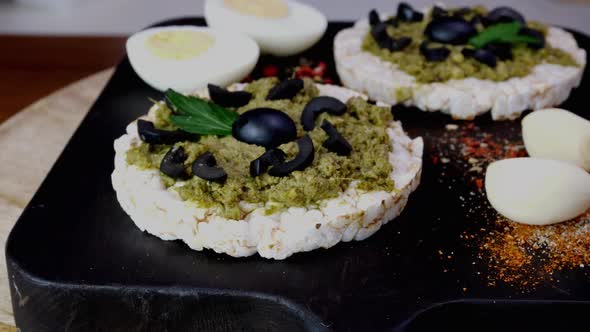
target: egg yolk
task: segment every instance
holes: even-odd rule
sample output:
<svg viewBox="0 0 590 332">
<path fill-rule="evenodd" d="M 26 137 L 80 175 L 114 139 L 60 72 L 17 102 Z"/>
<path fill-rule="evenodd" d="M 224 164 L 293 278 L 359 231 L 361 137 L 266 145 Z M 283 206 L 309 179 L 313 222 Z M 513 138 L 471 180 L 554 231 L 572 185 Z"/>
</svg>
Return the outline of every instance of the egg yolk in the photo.
<svg viewBox="0 0 590 332">
<path fill-rule="evenodd" d="M 283 0 L 224 0 L 224 3 L 230 8 L 243 14 L 263 18 L 281 18 L 288 15 L 288 4 Z"/>
<path fill-rule="evenodd" d="M 180 31 L 163 31 L 156 33 L 148 38 L 146 41 L 146 45 L 149 51 L 154 55 L 160 58 L 174 60 L 185 60 L 197 57 L 208 50 L 214 44 L 214 38 L 207 33 L 196 31 L 182 30 Z"/>
</svg>

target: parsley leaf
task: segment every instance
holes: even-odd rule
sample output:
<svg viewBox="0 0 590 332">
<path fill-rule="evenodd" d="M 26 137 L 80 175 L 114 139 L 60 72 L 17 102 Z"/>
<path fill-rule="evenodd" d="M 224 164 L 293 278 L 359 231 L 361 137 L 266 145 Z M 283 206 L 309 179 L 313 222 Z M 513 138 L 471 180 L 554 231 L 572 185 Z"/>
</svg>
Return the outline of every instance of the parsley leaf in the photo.
<svg viewBox="0 0 590 332">
<path fill-rule="evenodd" d="M 220 106 L 194 96 L 186 96 L 171 89 L 165 91 L 165 98 L 167 103 L 175 114 L 170 117 L 172 124 L 187 132 L 202 135 L 213 135 L 224 136 L 231 135 L 233 123 L 239 115 L 235 112 L 226 109 Z"/>
<path fill-rule="evenodd" d="M 513 44 L 520 43 L 534 43 L 539 41 L 535 38 L 530 36 L 518 35 L 522 27 L 522 24 L 518 22 L 511 22 L 509 23 L 502 23 L 491 26 L 478 33 L 477 35 L 469 39 L 469 44 L 477 48 L 481 48 L 490 43 L 495 42 L 509 43 Z"/>
</svg>

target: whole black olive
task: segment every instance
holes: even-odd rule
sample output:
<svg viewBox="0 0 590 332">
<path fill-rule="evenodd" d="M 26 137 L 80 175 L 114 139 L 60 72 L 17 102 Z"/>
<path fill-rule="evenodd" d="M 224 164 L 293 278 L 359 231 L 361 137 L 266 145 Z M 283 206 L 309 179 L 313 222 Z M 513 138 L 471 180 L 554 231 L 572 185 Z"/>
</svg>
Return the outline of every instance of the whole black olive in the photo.
<svg viewBox="0 0 590 332">
<path fill-rule="evenodd" d="M 326 96 L 314 97 L 310 102 L 308 102 L 305 106 L 301 116 L 301 123 L 305 131 L 309 131 L 315 129 L 315 120 L 318 115 L 324 112 L 334 115 L 341 115 L 345 113 L 347 108 L 345 104 L 339 100 L 333 97 Z"/>
<path fill-rule="evenodd" d="M 153 123 L 145 120 L 139 119 L 137 122 L 138 133 L 141 140 L 147 143 L 152 144 L 164 144 L 168 145 L 173 144 L 177 142 L 188 141 L 197 141 L 200 136 L 196 134 L 192 134 L 179 129 L 174 131 L 170 131 L 166 130 L 156 129 Z"/>
<path fill-rule="evenodd" d="M 291 99 L 304 88 L 304 84 L 303 80 L 297 78 L 295 79 L 289 79 L 281 82 L 272 88 L 269 92 L 266 99 L 268 100 L 272 100 Z"/>
<path fill-rule="evenodd" d="M 216 167 L 217 163 L 215 157 L 210 152 L 206 152 L 198 157 L 195 161 L 192 166 L 192 170 L 194 175 L 200 178 L 210 181 L 222 183 L 227 179 L 227 173 L 220 167 Z"/>
<path fill-rule="evenodd" d="M 530 48 L 537 49 L 543 48 L 545 45 L 545 37 L 543 33 L 541 31 L 533 29 L 526 27 L 522 27 L 519 32 L 520 36 L 521 35 L 532 37 L 536 39 L 538 41 L 531 43 L 527 43 L 527 44 Z"/>
<path fill-rule="evenodd" d="M 396 17 L 401 20 L 403 21 L 412 22 L 417 22 L 422 21 L 424 15 L 420 12 L 415 10 L 408 4 L 404 2 L 401 2 L 398 6 L 397 13 Z"/>
<path fill-rule="evenodd" d="M 251 100 L 252 94 L 246 91 L 229 91 L 223 88 L 212 84 L 208 84 L 209 95 L 212 101 L 221 106 L 226 107 L 233 107 L 237 108 L 246 105 Z"/>
<path fill-rule="evenodd" d="M 186 179 L 188 176 L 184 165 L 184 161 L 188 158 L 182 146 L 178 147 L 173 146 L 165 155 L 162 160 L 160 164 L 160 171 L 165 174 L 175 179 Z"/>
<path fill-rule="evenodd" d="M 321 128 L 328 134 L 328 138 L 324 141 L 323 146 L 330 151 L 335 153 L 340 156 L 349 156 L 352 151 L 352 147 L 348 141 L 344 138 L 330 122 L 325 119 L 322 123 Z"/>
<path fill-rule="evenodd" d="M 306 135 L 296 141 L 299 150 L 297 156 L 291 160 L 272 167 L 269 171 L 269 175 L 277 177 L 281 177 L 289 175 L 292 172 L 298 170 L 303 170 L 312 164 L 314 157 L 315 152 L 312 140 L 308 135 Z"/>
<path fill-rule="evenodd" d="M 443 61 L 447 59 L 450 54 L 450 50 L 445 47 L 428 47 L 429 43 L 428 41 L 423 41 L 420 46 L 420 52 L 428 61 L 435 62 Z"/>
<path fill-rule="evenodd" d="M 472 57 L 478 61 L 487 65 L 491 67 L 495 67 L 497 64 L 497 59 L 495 55 L 490 51 L 485 49 L 477 49 L 473 52 Z"/>
<path fill-rule="evenodd" d="M 484 50 L 485 49 L 491 52 L 501 60 L 505 61 L 506 60 L 512 60 L 513 58 L 512 49 L 512 45 L 507 43 L 499 43 L 493 42 L 495 43 L 489 43 L 484 46 Z"/>
<path fill-rule="evenodd" d="M 455 45 L 464 44 L 473 36 L 477 33 L 477 32 L 473 25 L 461 18 L 453 17 L 442 17 L 435 19 L 428 24 L 425 30 L 425 34 L 430 40 L 442 43 L 446 43 Z"/>
<path fill-rule="evenodd" d="M 281 150 L 277 148 L 273 148 L 266 151 L 259 157 L 250 163 L 250 176 L 254 177 L 258 176 L 266 172 L 270 166 L 276 166 L 284 163 L 286 158 L 286 154 Z"/>
<path fill-rule="evenodd" d="M 432 9 L 431 12 L 431 16 L 434 18 L 436 18 L 449 15 L 449 12 L 446 10 L 440 7 L 435 5 Z"/>
<path fill-rule="evenodd" d="M 268 148 L 272 148 L 294 140 L 297 134 L 296 126 L 293 120 L 286 114 L 278 110 L 267 108 L 258 108 L 247 111 L 241 114 L 232 125 L 232 133 L 233 137 L 240 141 L 250 144 L 254 144 Z"/>
<path fill-rule="evenodd" d="M 369 13 L 369 24 L 372 26 L 374 26 L 382 22 L 379 15 L 375 9 L 372 9 Z"/>
<path fill-rule="evenodd" d="M 522 14 L 512 8 L 503 6 L 504 7 L 498 7 L 489 12 L 486 17 L 490 25 L 492 24 L 513 22 L 515 21 L 525 25 L 525 20 Z"/>
</svg>

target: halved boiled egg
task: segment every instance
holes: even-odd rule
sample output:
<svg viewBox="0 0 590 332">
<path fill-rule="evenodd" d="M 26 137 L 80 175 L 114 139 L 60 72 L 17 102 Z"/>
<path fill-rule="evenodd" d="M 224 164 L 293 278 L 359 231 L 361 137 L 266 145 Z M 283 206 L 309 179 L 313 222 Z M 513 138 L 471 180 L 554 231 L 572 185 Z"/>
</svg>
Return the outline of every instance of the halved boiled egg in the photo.
<svg viewBox="0 0 590 332">
<path fill-rule="evenodd" d="M 322 13 L 310 6 L 291 0 L 205 0 L 205 17 L 209 26 L 243 32 L 257 41 L 262 51 L 268 53 L 279 56 L 286 56 L 299 53 L 314 45 L 323 35 L 327 27 L 327 19 Z"/>
<path fill-rule="evenodd" d="M 240 81 L 250 73 L 256 64 L 259 56 L 259 49 L 255 41 L 245 35 L 235 32 L 223 31 L 205 27 L 187 26 L 169 26 L 148 29 L 135 34 L 129 38 L 126 45 L 128 57 L 134 70 L 147 84 L 161 91 L 171 88 L 185 93 L 189 93 L 205 87 L 209 83 L 224 86 Z"/>
</svg>

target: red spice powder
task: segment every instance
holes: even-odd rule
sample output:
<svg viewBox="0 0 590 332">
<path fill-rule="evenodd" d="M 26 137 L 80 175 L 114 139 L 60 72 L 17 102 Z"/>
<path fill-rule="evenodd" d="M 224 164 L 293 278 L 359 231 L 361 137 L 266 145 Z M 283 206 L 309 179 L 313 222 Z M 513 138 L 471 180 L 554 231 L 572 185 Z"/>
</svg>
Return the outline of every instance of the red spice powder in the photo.
<svg viewBox="0 0 590 332">
<path fill-rule="evenodd" d="M 546 282 L 559 282 L 556 276 L 559 271 L 583 268 L 590 263 L 590 210 L 574 220 L 554 225 L 544 226 L 535 226 L 519 224 L 500 217 L 497 223 L 496 230 L 483 234 L 483 239 L 478 247 L 482 253 L 481 259 L 486 260 L 491 273 L 487 276 L 489 284 L 494 285 L 499 281 L 521 288 L 530 288 Z"/>
<path fill-rule="evenodd" d="M 326 76 L 327 70 L 327 65 L 324 61 L 314 62 L 310 61 L 304 58 L 301 58 L 298 66 L 292 67 L 283 67 L 271 64 L 266 65 L 262 70 L 262 77 L 270 77 L 279 76 L 301 78 L 310 78 L 319 83 L 330 84 L 334 81 L 331 78 Z"/>
<path fill-rule="evenodd" d="M 262 72 L 263 77 L 268 77 L 277 76 L 279 72 L 278 67 L 273 65 L 268 65 L 263 68 L 263 74 Z"/>
<path fill-rule="evenodd" d="M 480 191 L 483 189 L 484 185 L 483 179 L 485 174 L 485 170 L 488 164 L 494 161 L 503 159 L 527 156 L 524 145 L 520 137 L 512 139 L 494 135 L 488 132 L 484 132 L 477 126 L 472 122 L 459 125 L 451 124 L 446 126 L 447 130 L 436 142 L 435 153 L 432 157 L 432 161 L 435 165 L 440 162 L 447 163 L 451 163 L 455 166 L 463 166 L 466 178 Z"/>
</svg>

